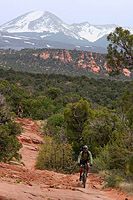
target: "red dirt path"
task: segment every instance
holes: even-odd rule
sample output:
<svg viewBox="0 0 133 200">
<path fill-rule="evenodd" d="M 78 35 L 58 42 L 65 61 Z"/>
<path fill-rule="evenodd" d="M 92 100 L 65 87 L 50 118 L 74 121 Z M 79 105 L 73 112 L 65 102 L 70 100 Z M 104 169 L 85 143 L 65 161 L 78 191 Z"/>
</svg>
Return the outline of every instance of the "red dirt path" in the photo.
<svg viewBox="0 0 133 200">
<path fill-rule="evenodd" d="M 15 163 L 9 164 L 0 163 L 0 200 L 44 200 L 114 200 L 133 200 L 133 197 L 129 197 L 126 193 L 122 191 L 118 191 L 114 189 L 103 190 L 102 187 L 104 183 L 102 179 L 96 174 L 89 174 L 86 189 L 82 188 L 81 184 L 79 181 L 79 174 L 71 175 L 66 175 L 45 170 L 37 170 L 35 167 L 36 159 L 38 154 L 38 150 L 39 144 L 41 144 L 44 139 L 40 136 L 38 127 L 35 122 L 29 119 L 17 119 L 16 122 L 19 123 L 21 122 L 23 125 L 23 130 L 22 134 L 18 138 L 20 142 L 21 142 L 23 146 L 20 152 L 22 155 L 22 162 L 24 162 L 25 166 L 21 165 L 22 164 L 16 165 Z"/>
</svg>

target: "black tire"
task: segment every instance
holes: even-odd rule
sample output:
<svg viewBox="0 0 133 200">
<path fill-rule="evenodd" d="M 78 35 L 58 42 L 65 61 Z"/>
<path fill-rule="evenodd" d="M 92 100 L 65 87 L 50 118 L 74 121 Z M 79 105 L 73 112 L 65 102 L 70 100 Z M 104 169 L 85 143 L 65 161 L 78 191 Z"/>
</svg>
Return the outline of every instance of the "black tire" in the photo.
<svg viewBox="0 0 133 200">
<path fill-rule="evenodd" d="M 85 188 L 86 184 L 86 173 L 84 173 L 83 176 L 83 188 Z"/>
<path fill-rule="evenodd" d="M 19 118 L 23 119 L 22 118 L 22 113 L 19 113 Z"/>
</svg>

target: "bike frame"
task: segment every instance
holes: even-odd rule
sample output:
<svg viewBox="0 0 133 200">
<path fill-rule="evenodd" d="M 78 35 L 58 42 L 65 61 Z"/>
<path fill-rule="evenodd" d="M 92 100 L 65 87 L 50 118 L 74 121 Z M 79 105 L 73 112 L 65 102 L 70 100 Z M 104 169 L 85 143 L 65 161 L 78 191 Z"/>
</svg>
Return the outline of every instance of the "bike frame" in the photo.
<svg viewBox="0 0 133 200">
<path fill-rule="evenodd" d="M 18 115 L 19 118 L 22 118 L 22 112 L 19 112 Z"/>
<path fill-rule="evenodd" d="M 83 172 L 82 181 L 84 182 L 82 182 L 84 189 L 86 185 L 87 174 L 87 171 L 86 170 L 87 164 L 81 164 L 82 169 L 83 167 L 83 171 L 82 174 Z"/>
</svg>

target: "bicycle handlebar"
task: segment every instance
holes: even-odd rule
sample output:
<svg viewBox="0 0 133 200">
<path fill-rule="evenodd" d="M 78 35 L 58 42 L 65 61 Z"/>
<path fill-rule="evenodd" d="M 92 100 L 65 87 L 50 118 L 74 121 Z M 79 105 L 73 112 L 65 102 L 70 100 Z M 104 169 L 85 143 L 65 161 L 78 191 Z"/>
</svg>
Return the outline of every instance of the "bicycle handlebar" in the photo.
<svg viewBox="0 0 133 200">
<path fill-rule="evenodd" d="M 86 164 L 81 164 L 80 167 L 84 167 L 88 164 L 84 163 Z M 90 162 L 88 166 L 91 167 L 90 164 Z"/>
</svg>

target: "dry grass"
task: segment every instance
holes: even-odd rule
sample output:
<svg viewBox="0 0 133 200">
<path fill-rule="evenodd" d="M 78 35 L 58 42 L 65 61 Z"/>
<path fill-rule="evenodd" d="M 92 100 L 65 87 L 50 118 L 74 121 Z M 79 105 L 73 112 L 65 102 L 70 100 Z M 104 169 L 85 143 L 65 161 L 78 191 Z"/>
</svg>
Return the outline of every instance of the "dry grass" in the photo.
<svg viewBox="0 0 133 200">
<path fill-rule="evenodd" d="M 40 134 L 44 135 L 44 127 L 46 126 L 47 122 L 47 120 L 37 120 L 36 123 L 39 128 L 39 130 Z"/>
<path fill-rule="evenodd" d="M 129 195 L 133 196 L 133 182 L 129 183 L 125 182 L 122 182 L 119 184 L 119 188 L 126 191 Z"/>
</svg>

